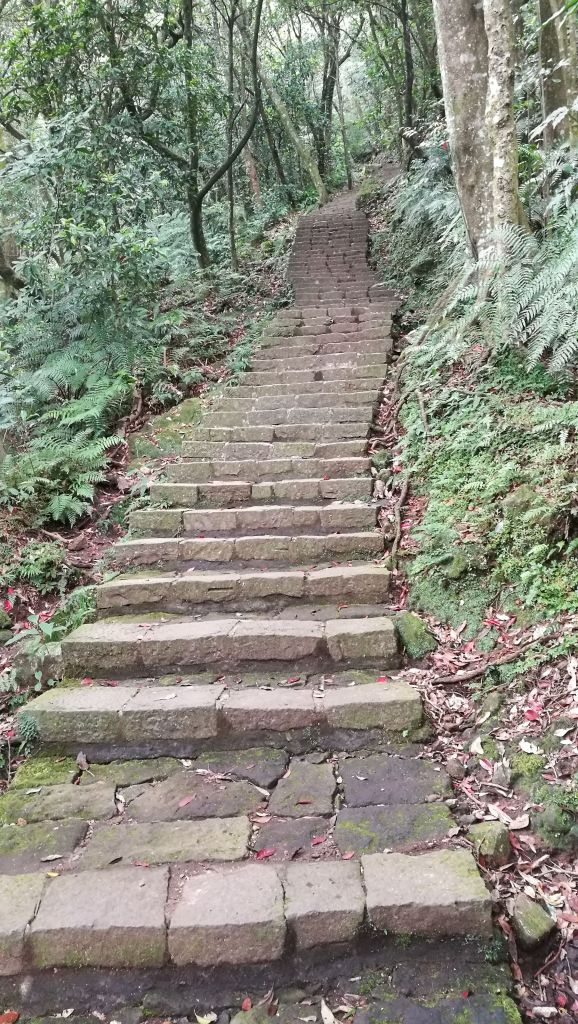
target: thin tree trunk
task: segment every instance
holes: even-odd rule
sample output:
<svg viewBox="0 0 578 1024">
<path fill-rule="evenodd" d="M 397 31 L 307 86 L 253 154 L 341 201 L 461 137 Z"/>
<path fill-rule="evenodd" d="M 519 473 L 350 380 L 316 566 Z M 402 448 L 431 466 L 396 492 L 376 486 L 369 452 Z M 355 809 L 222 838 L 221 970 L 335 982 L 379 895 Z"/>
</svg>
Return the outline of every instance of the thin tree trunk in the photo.
<svg viewBox="0 0 578 1024">
<path fill-rule="evenodd" d="M 519 220 L 518 170 L 518 148 L 513 109 L 514 87 L 514 28 L 510 0 L 483 0 L 486 34 L 488 42 L 488 78 L 485 117 L 486 131 L 489 141 L 492 160 L 492 220 L 494 229 L 508 223 L 517 224 Z"/>
<path fill-rule="evenodd" d="M 328 198 L 327 190 L 321 175 L 314 155 L 307 144 L 300 136 L 292 120 L 288 109 L 280 95 L 266 74 L 260 69 L 260 76 L 263 84 L 269 95 L 286 132 L 297 152 L 304 168 L 316 188 L 320 205 L 324 204 Z"/>
<path fill-rule="evenodd" d="M 492 228 L 492 161 L 485 130 L 485 115 L 488 69 L 487 41 L 482 8 L 471 0 L 433 0 L 435 20 L 449 140 L 455 181 L 471 250 L 476 259 L 484 239 L 488 238 Z"/>
<path fill-rule="evenodd" d="M 539 0 L 540 20 L 540 53 L 542 112 L 544 121 L 557 110 L 568 105 L 568 99 L 563 61 L 563 54 L 560 47 L 560 37 L 557 29 L 554 8 L 550 0 Z M 568 136 L 569 123 L 567 117 L 556 124 L 550 122 L 545 125 L 543 135 L 544 145 L 547 150 L 558 142 L 565 140 Z"/>
<path fill-rule="evenodd" d="M 336 86 L 338 114 L 342 139 L 344 162 L 346 174 L 347 185 L 350 192 L 353 188 L 353 182 L 352 165 L 347 132 L 344 110 L 339 63 L 337 61 Z"/>
<path fill-rule="evenodd" d="M 231 155 L 233 151 L 233 137 L 235 113 L 234 94 L 234 34 L 236 9 L 234 5 L 229 16 L 227 27 L 227 79 L 229 108 L 227 122 L 227 156 Z M 235 273 L 238 269 L 238 263 L 235 228 L 235 190 L 233 164 L 229 165 L 227 172 L 228 226 L 231 268 Z"/>
<path fill-rule="evenodd" d="M 288 185 L 287 179 L 271 126 L 264 104 L 261 101 L 261 118 L 272 159 L 279 182 L 286 192 L 287 199 L 290 205 L 294 208 L 295 202 L 291 190 Z"/>
</svg>

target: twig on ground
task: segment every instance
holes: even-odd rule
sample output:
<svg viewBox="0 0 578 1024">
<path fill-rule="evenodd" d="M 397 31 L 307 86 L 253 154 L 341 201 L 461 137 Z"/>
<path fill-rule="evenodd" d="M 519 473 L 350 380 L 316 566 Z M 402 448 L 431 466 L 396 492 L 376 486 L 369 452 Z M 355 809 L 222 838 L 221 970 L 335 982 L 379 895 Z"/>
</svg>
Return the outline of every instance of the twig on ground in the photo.
<svg viewBox="0 0 578 1024">
<path fill-rule="evenodd" d="M 391 561 L 391 569 L 397 569 L 397 556 L 402 534 L 401 521 L 401 515 L 409 490 L 410 479 L 408 475 L 404 481 L 400 495 L 395 507 L 394 519 L 395 523 L 395 533 L 390 555 Z"/>
<path fill-rule="evenodd" d="M 432 680 L 433 685 L 459 685 L 464 682 L 470 681 L 482 675 L 488 670 L 517 660 L 521 653 L 536 645 L 547 643 L 570 635 L 570 631 L 559 630 L 540 638 L 536 638 L 520 645 L 516 650 L 493 661 L 487 662 L 483 665 L 465 672 L 438 677 Z"/>
</svg>

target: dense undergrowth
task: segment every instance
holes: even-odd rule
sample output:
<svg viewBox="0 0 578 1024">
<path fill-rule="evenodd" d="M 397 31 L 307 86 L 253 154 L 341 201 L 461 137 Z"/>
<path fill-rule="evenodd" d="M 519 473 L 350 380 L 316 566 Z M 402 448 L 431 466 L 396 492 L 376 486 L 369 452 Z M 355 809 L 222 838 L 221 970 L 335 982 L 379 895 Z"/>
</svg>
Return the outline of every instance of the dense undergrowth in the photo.
<svg viewBox="0 0 578 1024">
<path fill-rule="evenodd" d="M 565 151 L 532 161 L 524 186 L 529 207 L 542 226 L 533 236 L 512 229 L 502 235 L 475 275 L 467 255 L 465 236 L 445 151 L 434 133 L 426 157 L 388 191 L 366 187 L 367 202 L 380 229 L 375 236 L 375 256 L 385 275 L 407 291 L 403 328 L 405 336 L 399 385 L 402 459 L 416 491 L 427 497 L 422 518 L 413 535 L 416 542 L 406 551 L 411 599 L 416 607 L 456 626 L 466 621 L 467 636 L 477 636 L 490 608 L 514 611 L 519 621 L 536 621 L 578 611 L 578 510 L 575 475 L 578 456 L 576 379 L 578 347 L 578 215 L 576 170 Z"/>
</svg>

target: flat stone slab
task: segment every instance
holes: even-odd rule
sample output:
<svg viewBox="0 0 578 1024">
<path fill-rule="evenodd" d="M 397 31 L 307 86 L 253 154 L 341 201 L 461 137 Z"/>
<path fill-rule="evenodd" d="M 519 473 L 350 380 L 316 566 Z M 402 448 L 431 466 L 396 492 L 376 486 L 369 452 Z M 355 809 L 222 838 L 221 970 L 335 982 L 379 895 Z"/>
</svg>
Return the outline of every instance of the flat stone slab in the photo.
<svg viewBox="0 0 578 1024">
<path fill-rule="evenodd" d="M 160 757 L 143 760 L 119 760 L 104 764 L 90 763 L 90 771 L 82 774 L 82 787 L 97 782 L 108 782 L 123 786 L 164 779 L 183 767 L 177 759 Z M 15 789 L 30 789 L 38 786 L 70 783 L 79 774 L 75 758 L 44 753 L 40 751 L 29 758 L 19 767 L 11 783 L 11 791 Z"/>
<path fill-rule="evenodd" d="M 370 923 L 376 928 L 399 934 L 413 933 L 431 936 L 456 935 L 475 935 L 486 936 L 492 934 L 491 897 L 478 872 L 475 860 L 467 850 L 439 850 L 414 856 L 397 853 L 377 853 L 363 856 L 362 860 L 367 910 Z"/>
<path fill-rule="evenodd" d="M 95 830 L 77 866 L 83 869 L 105 868 L 114 864 L 136 865 L 163 864 L 173 862 L 236 861 L 246 857 L 251 828 L 248 817 L 229 818 L 215 818 L 196 821 L 169 821 L 145 823 L 126 823 L 103 826 Z"/>
<path fill-rule="evenodd" d="M 429 795 L 450 795 L 451 787 L 447 775 L 441 771 L 436 771 L 431 764 L 423 760 L 393 757 L 383 754 L 377 754 L 365 758 L 345 759 L 340 766 L 340 773 L 343 780 L 345 803 L 351 807 L 385 804 L 422 803 Z"/>
<path fill-rule="evenodd" d="M 302 817 L 290 819 L 273 819 L 260 826 L 257 834 L 252 841 L 252 846 L 255 852 L 262 850 L 269 850 L 268 859 L 275 861 L 279 860 L 284 861 L 291 860 L 299 853 L 308 858 L 318 847 L 311 842 L 315 838 L 320 838 L 326 835 L 329 824 L 329 819 L 320 817 Z"/>
<path fill-rule="evenodd" d="M 50 883 L 43 898 L 37 915 L 30 929 L 29 944 L 34 965 L 39 968 L 60 967 L 154 967 L 163 965 L 166 953 L 165 907 L 168 885 L 168 867 L 145 868 L 112 868 L 108 870 L 61 875 Z"/>
<path fill-rule="evenodd" d="M 19 973 L 23 969 L 24 939 L 26 929 L 33 917 L 47 881 L 43 874 L 25 874 L 0 877 L 0 977 Z"/>
<path fill-rule="evenodd" d="M 333 798 L 337 788 L 336 778 L 332 766 L 328 764 L 312 764 L 307 762 L 293 761 L 290 766 L 290 771 L 287 777 L 281 779 L 271 796 L 268 808 L 271 814 L 294 818 L 313 815 L 331 815 L 333 810 Z"/>
<path fill-rule="evenodd" d="M 386 849 L 410 848 L 426 842 L 443 838 L 447 833 L 452 824 L 452 818 L 446 805 L 442 803 L 391 805 L 384 807 L 343 808 L 339 813 L 334 831 L 334 839 L 337 846 L 342 853 L 352 850 L 357 853 L 369 853 L 382 852 Z"/>
<path fill-rule="evenodd" d="M 126 811 L 129 817 L 142 822 L 188 820 L 202 818 L 219 818 L 246 815 L 258 809 L 263 801 L 263 794 L 251 784 L 245 781 L 220 780 L 197 773 L 193 770 L 185 770 L 158 784 L 140 787 L 130 787 L 122 792 L 126 802 Z"/>
<path fill-rule="evenodd" d="M 200 755 L 195 762 L 195 768 L 200 769 L 206 769 L 219 774 L 226 774 L 238 779 L 244 779 L 258 786 L 270 789 L 285 771 L 289 760 L 286 752 L 280 749 L 264 748 L 249 748 L 244 750 L 224 752 L 212 752 Z"/>
<path fill-rule="evenodd" d="M 286 929 L 283 900 L 283 890 L 276 871 L 269 865 L 255 864 L 232 870 L 213 871 L 191 877 L 185 882 L 182 893 L 171 914 L 168 938 L 170 956 L 176 964 L 195 964 L 203 966 L 256 963 L 281 959 L 284 949 Z"/>
<path fill-rule="evenodd" d="M 6 793 L 0 801 L 0 823 L 37 822 L 48 820 L 60 820 L 70 818 L 83 818 L 89 820 L 112 818 L 117 812 L 115 801 L 115 786 L 103 783 L 85 786 L 61 785 L 49 787 L 39 787 L 37 792 L 18 790 Z"/>
<path fill-rule="evenodd" d="M 282 875 L 285 897 L 285 910 L 287 922 L 294 935 L 297 950 L 307 949 L 315 946 L 354 940 L 363 920 L 365 908 L 365 898 L 361 882 L 360 866 L 356 863 L 327 860 L 315 863 L 307 862 L 290 864 L 285 867 Z"/>
<path fill-rule="evenodd" d="M 396 996 L 369 1007 L 357 1010 L 353 1019 L 353 1024 L 382 1024 L 387 1021 L 394 1021 L 398 1024 L 467 1024 L 517 1024 L 521 1019 L 515 1003 L 500 993 L 495 995 L 483 992 L 466 998 L 462 996 L 437 1000 L 433 1006 L 402 996 Z"/>
<path fill-rule="evenodd" d="M 64 858 L 71 853 L 84 837 L 87 827 L 82 820 L 65 820 L 58 822 L 45 822 L 27 825 L 9 824 L 0 827 L 0 874 L 21 874 L 46 869 L 45 865 L 53 862 L 57 863 L 59 855 Z"/>
</svg>

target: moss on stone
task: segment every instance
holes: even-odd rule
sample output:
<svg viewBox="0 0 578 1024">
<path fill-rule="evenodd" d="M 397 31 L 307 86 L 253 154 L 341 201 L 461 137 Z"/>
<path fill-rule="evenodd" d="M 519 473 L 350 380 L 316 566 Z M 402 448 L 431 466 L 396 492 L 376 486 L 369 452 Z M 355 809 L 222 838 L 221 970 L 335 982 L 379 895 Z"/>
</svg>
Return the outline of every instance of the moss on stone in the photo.
<svg viewBox="0 0 578 1024">
<path fill-rule="evenodd" d="M 152 418 L 141 431 L 131 434 L 129 438 L 129 449 L 130 461 L 129 465 L 133 468 L 147 458 L 156 458 L 180 452 L 184 441 L 192 437 L 192 427 L 200 421 L 203 408 L 201 400 L 196 398 L 189 398 L 164 414 Z"/>
<path fill-rule="evenodd" d="M 42 752 L 35 753 L 17 769 L 11 785 L 11 789 L 27 789 L 39 786 L 48 786 L 70 782 L 77 769 L 75 759 L 60 751 L 54 751 L 49 754 Z"/>
<path fill-rule="evenodd" d="M 413 658 L 421 658 L 437 648 L 437 642 L 429 630 L 426 623 L 415 613 L 404 611 L 396 615 L 394 622 L 401 641 L 408 655 Z"/>
<path fill-rule="evenodd" d="M 526 780 L 527 781 L 537 778 L 544 767 L 545 761 L 540 755 L 523 752 L 518 752 L 511 757 L 511 761 L 512 781 Z"/>
</svg>

